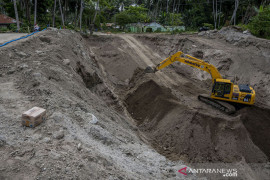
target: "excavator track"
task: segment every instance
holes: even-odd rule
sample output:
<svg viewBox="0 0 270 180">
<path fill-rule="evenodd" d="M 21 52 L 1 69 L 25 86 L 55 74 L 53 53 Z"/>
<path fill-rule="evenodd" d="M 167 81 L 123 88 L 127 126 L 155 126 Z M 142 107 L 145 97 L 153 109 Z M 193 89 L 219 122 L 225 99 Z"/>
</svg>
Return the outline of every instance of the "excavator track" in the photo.
<svg viewBox="0 0 270 180">
<path fill-rule="evenodd" d="M 202 94 L 198 96 L 198 99 L 203 102 L 225 113 L 230 115 L 231 114 L 235 113 L 236 111 L 234 106 L 228 103 L 216 100 L 209 97 L 209 95 L 206 95 Z"/>
</svg>

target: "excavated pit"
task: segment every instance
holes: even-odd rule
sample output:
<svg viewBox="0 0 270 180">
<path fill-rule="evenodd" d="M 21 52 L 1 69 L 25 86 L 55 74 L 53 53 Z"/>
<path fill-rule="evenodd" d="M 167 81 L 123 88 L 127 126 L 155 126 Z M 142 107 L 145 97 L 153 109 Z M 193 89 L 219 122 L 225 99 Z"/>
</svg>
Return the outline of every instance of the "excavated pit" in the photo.
<svg viewBox="0 0 270 180">
<path fill-rule="evenodd" d="M 196 163 L 203 162 L 225 162 L 230 163 L 240 161 L 244 157 L 247 162 L 253 163 L 266 162 L 267 158 L 257 147 L 253 144 L 252 140 L 255 140 L 255 145 L 258 139 L 250 139 L 249 134 L 242 122 L 243 118 L 248 121 L 245 117 L 239 116 L 228 118 L 219 118 L 190 109 L 186 106 L 177 102 L 177 98 L 171 93 L 170 89 L 160 86 L 153 80 L 149 80 L 137 86 L 133 92 L 128 94 L 125 100 L 128 112 L 136 120 L 139 130 L 144 134 L 144 138 L 153 145 L 154 148 L 171 160 L 183 160 Z M 268 151 L 267 147 L 263 147 L 265 151 Z"/>
<path fill-rule="evenodd" d="M 151 80 L 148 81 L 142 84 L 131 94 L 129 94 L 125 100 L 127 107 L 128 112 L 130 113 L 133 118 L 137 121 L 137 125 L 139 126 L 146 121 L 150 122 L 155 119 L 163 119 L 165 115 L 169 113 L 178 106 L 178 104 L 174 102 L 175 97 L 173 96 L 168 88 L 159 86 L 155 81 Z"/>
<path fill-rule="evenodd" d="M 250 135 L 254 143 L 267 155 L 268 159 L 270 159 L 270 130 L 269 132 L 270 127 L 270 123 L 269 119 L 270 115 L 270 110 L 268 109 L 260 108 L 256 106 L 252 107 L 251 107 L 241 110 L 241 119 L 243 123 Z"/>
</svg>

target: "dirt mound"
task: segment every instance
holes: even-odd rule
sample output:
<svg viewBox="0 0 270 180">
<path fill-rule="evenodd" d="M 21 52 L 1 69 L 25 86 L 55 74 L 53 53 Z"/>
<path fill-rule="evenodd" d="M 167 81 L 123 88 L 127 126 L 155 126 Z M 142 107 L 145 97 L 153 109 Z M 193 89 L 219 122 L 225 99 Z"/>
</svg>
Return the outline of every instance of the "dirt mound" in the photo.
<svg viewBox="0 0 270 180">
<path fill-rule="evenodd" d="M 234 26 L 230 26 L 232 27 L 223 27 L 220 31 L 219 29 L 218 34 L 223 35 L 221 36 L 225 37 L 226 41 L 230 42 L 232 43 L 237 42 L 241 40 L 246 40 L 248 38 L 253 37 L 255 36 L 253 36 L 249 33 L 243 33 L 242 29 Z"/>
<path fill-rule="evenodd" d="M 126 105 L 127 105 L 127 109 L 131 115 L 135 120 L 137 120 L 138 125 L 139 125 L 146 122 L 147 121 L 152 121 L 155 119 L 157 119 L 156 123 L 172 110 L 178 105 L 173 101 L 175 98 L 171 93 L 170 89 L 163 87 L 159 86 L 155 81 L 151 80 L 139 85 L 139 86 L 135 91 L 128 95 L 125 101 Z"/>
<path fill-rule="evenodd" d="M 15 42 L 6 46 L 0 50 L 0 157 L 0 179 L 81 179 L 141 179 L 145 178 L 152 179 L 165 179 L 172 175 L 162 171 L 167 167 L 165 158 L 140 140 L 136 134 L 136 127 L 131 124 L 132 120 L 120 110 L 116 111 L 114 107 L 120 103 L 112 88 L 116 83 L 115 78 L 107 78 L 106 73 L 119 73 L 119 69 L 105 72 L 104 67 L 115 67 L 121 64 L 120 69 L 130 66 L 128 57 L 125 65 L 118 56 L 119 60 L 103 66 L 95 59 L 87 41 L 79 34 L 69 30 L 50 29 L 34 35 L 23 41 Z M 38 106 L 47 109 L 47 118 L 41 125 L 33 129 L 21 127 L 21 114 L 34 106 Z M 116 60 L 114 55 L 105 60 Z M 127 77 L 123 77 L 121 83 L 125 84 Z M 127 70 L 125 76 L 134 73 Z M 130 69 L 136 69 L 136 65 Z"/>
</svg>

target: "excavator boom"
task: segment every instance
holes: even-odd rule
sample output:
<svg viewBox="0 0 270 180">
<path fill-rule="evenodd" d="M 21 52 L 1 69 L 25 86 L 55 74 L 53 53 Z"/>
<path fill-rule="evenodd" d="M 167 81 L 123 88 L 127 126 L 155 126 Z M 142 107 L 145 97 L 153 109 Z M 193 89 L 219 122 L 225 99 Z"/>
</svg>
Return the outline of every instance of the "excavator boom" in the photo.
<svg viewBox="0 0 270 180">
<path fill-rule="evenodd" d="M 222 79 L 222 77 L 220 73 L 218 71 L 213 65 L 206 62 L 202 60 L 196 58 L 189 55 L 184 54 L 184 53 L 180 51 L 167 58 L 158 64 L 153 70 L 153 72 L 155 72 L 162 69 L 175 62 L 178 61 L 182 63 L 186 64 L 195 68 L 208 72 L 211 76 L 213 81 L 216 79 Z M 150 68 L 148 68 L 149 72 L 151 71 Z"/>
</svg>

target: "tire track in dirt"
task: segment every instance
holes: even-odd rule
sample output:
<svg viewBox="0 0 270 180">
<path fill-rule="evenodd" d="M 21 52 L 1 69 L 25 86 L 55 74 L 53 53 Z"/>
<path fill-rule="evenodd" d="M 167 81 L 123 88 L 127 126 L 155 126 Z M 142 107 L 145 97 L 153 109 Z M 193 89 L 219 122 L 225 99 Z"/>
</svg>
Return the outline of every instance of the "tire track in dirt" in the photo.
<svg viewBox="0 0 270 180">
<path fill-rule="evenodd" d="M 151 60 L 157 59 L 159 63 L 160 58 L 161 59 L 165 59 L 167 57 L 162 57 L 157 53 L 152 51 L 148 46 L 143 44 L 137 40 L 137 39 L 132 36 L 128 36 L 129 39 L 135 44 L 136 44 L 139 49 L 147 55 L 148 58 L 149 56 L 150 60 L 153 59 Z"/>
<path fill-rule="evenodd" d="M 120 36 L 119 36 L 127 42 L 131 48 L 133 48 L 140 58 L 137 62 L 138 64 L 142 65 L 142 60 L 144 65 L 148 66 L 154 67 L 156 65 L 152 62 L 151 57 L 154 59 L 159 58 L 161 62 L 162 61 L 161 56 L 156 53 L 155 53 L 152 51 L 147 47 L 130 35 L 124 35 Z M 168 87 L 175 85 L 177 86 L 180 83 L 178 83 L 174 80 L 162 72 L 160 71 L 159 71 L 155 73 L 158 78 L 162 83 Z M 182 83 L 184 82 L 182 81 L 181 81 Z"/>
<path fill-rule="evenodd" d="M 128 43 L 130 47 L 132 47 L 139 56 L 147 66 L 152 66 L 154 65 L 152 61 L 148 58 L 142 50 L 141 47 L 143 47 L 143 45 L 130 36 L 128 35 L 124 35 L 126 36 L 119 36 L 122 38 Z"/>
</svg>

